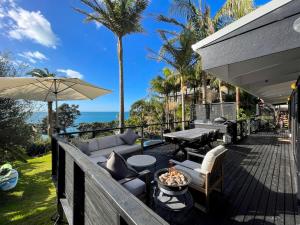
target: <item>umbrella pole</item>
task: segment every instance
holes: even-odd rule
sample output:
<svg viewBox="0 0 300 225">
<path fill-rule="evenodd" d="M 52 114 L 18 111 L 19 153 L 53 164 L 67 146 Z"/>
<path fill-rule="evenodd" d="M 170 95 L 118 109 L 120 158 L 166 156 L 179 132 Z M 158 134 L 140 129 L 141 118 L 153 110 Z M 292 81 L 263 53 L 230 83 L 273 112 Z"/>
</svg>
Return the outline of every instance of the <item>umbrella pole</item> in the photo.
<svg viewBox="0 0 300 225">
<path fill-rule="evenodd" d="M 54 90 L 55 97 L 56 111 L 56 126 L 55 124 L 56 128 L 56 133 L 59 133 L 58 120 L 58 104 L 57 93 L 58 95 L 57 88 L 57 83 L 55 78 L 54 80 L 54 84 L 55 92 Z"/>
</svg>

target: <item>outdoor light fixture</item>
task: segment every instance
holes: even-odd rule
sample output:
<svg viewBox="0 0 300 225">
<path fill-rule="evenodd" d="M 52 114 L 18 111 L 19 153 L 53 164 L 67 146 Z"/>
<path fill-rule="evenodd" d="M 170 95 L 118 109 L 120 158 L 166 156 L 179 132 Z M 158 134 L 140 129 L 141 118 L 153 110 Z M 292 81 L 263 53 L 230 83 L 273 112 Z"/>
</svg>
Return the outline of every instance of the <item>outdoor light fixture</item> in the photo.
<svg viewBox="0 0 300 225">
<path fill-rule="evenodd" d="M 293 28 L 296 32 L 300 33 L 300 18 L 299 18 L 295 20 L 293 24 Z"/>
<path fill-rule="evenodd" d="M 297 88 L 296 83 L 292 83 L 291 85 L 291 89 L 294 90 Z"/>
</svg>

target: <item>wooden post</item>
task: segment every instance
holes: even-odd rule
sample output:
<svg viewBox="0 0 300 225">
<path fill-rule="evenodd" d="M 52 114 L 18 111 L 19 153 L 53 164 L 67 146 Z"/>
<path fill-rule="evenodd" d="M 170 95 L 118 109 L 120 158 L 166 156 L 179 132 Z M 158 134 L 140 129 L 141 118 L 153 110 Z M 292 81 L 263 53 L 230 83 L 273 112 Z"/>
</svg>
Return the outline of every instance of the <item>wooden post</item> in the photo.
<svg viewBox="0 0 300 225">
<path fill-rule="evenodd" d="M 206 77 L 206 72 L 204 71 L 202 71 L 202 86 L 201 84 L 202 88 L 202 104 L 206 104 L 207 100 L 207 89 L 206 84 L 207 86 Z"/>
<path fill-rule="evenodd" d="M 164 131 L 163 133 L 163 125 L 162 122 L 160 126 L 161 140 L 163 140 L 164 136 L 163 135 Z"/>
<path fill-rule="evenodd" d="M 57 163 L 58 157 L 57 159 L 58 154 L 57 156 L 58 148 L 57 141 L 55 136 L 52 136 L 51 139 L 51 143 L 52 159 L 52 178 L 56 180 L 57 179 L 56 174 L 57 176 Z"/>
<path fill-rule="evenodd" d="M 53 103 L 52 105 L 53 102 L 48 102 L 48 117 L 47 121 L 48 125 L 47 130 L 48 136 L 51 137 L 53 133 L 53 112 L 52 107 Z"/>
<path fill-rule="evenodd" d="M 63 211 L 62 206 L 60 200 L 65 198 L 65 153 L 64 149 L 60 146 L 58 146 L 58 168 L 57 190 L 57 210 L 60 222 L 63 218 Z"/>
<path fill-rule="evenodd" d="M 74 162 L 74 183 L 73 202 L 73 225 L 84 225 L 85 209 L 85 175 L 81 168 Z"/>
<path fill-rule="evenodd" d="M 141 129 L 141 143 L 142 155 L 144 152 L 144 128 L 142 124 Z"/>
<path fill-rule="evenodd" d="M 236 87 L 236 106 L 237 116 L 239 114 L 240 102 L 240 91 L 239 87 Z"/>
</svg>

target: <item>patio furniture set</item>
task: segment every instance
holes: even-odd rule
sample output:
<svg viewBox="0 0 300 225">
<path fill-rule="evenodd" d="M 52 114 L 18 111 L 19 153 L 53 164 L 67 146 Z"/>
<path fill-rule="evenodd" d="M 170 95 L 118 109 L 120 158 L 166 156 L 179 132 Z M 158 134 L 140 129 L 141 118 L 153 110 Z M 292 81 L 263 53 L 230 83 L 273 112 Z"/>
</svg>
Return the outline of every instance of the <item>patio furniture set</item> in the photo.
<svg viewBox="0 0 300 225">
<path fill-rule="evenodd" d="M 76 139 L 72 141 L 73 145 L 86 154 L 89 160 L 103 168 L 106 174 L 118 181 L 118 183 L 134 195 L 140 198 L 145 198 L 147 204 L 153 203 L 155 209 L 163 210 L 167 212 L 167 219 L 171 221 L 173 217 L 173 213 L 187 213 L 194 205 L 193 198 L 187 188 L 192 188 L 204 194 L 206 199 L 206 207 L 201 207 L 204 211 L 208 211 L 209 207 L 209 199 L 210 193 L 214 190 L 222 191 L 223 182 L 223 170 L 222 166 L 226 151 L 225 147 L 221 145 L 213 149 L 211 143 L 217 140 L 218 134 L 218 130 L 198 128 L 165 134 L 166 141 L 177 144 L 180 147 L 174 152 L 182 151 L 187 156 L 188 160 L 181 162 L 170 160 L 170 168 L 161 169 L 157 171 L 156 165 L 157 161 L 155 157 L 143 154 L 143 149 L 140 144 L 134 144 L 139 137 L 130 129 L 123 134 L 114 135 L 105 137 L 96 138 L 84 141 Z M 186 180 L 185 185 L 163 184 L 158 178 L 163 172 L 167 173 L 171 167 L 178 171 Z M 210 150 L 205 155 L 199 154 L 198 150 L 205 146 L 210 146 Z M 202 158 L 202 164 L 189 160 L 190 156 Z M 131 155 L 125 160 L 124 156 Z M 153 193 L 153 198 L 151 199 L 150 193 Z"/>
</svg>

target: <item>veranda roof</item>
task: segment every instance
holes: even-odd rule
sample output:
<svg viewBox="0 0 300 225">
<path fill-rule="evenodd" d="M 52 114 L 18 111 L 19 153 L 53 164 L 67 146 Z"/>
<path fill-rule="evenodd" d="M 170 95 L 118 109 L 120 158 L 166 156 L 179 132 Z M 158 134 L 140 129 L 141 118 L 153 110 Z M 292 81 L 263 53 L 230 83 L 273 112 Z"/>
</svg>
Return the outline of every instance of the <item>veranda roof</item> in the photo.
<svg viewBox="0 0 300 225">
<path fill-rule="evenodd" d="M 201 55 L 204 69 L 220 79 L 240 87 L 252 94 L 261 98 L 266 102 L 274 104 L 286 102 L 291 92 L 290 85 L 297 79 L 300 74 L 300 0 L 274 0 L 260 7 L 251 13 L 238 20 L 203 40 L 193 45 L 193 49 Z"/>
</svg>

